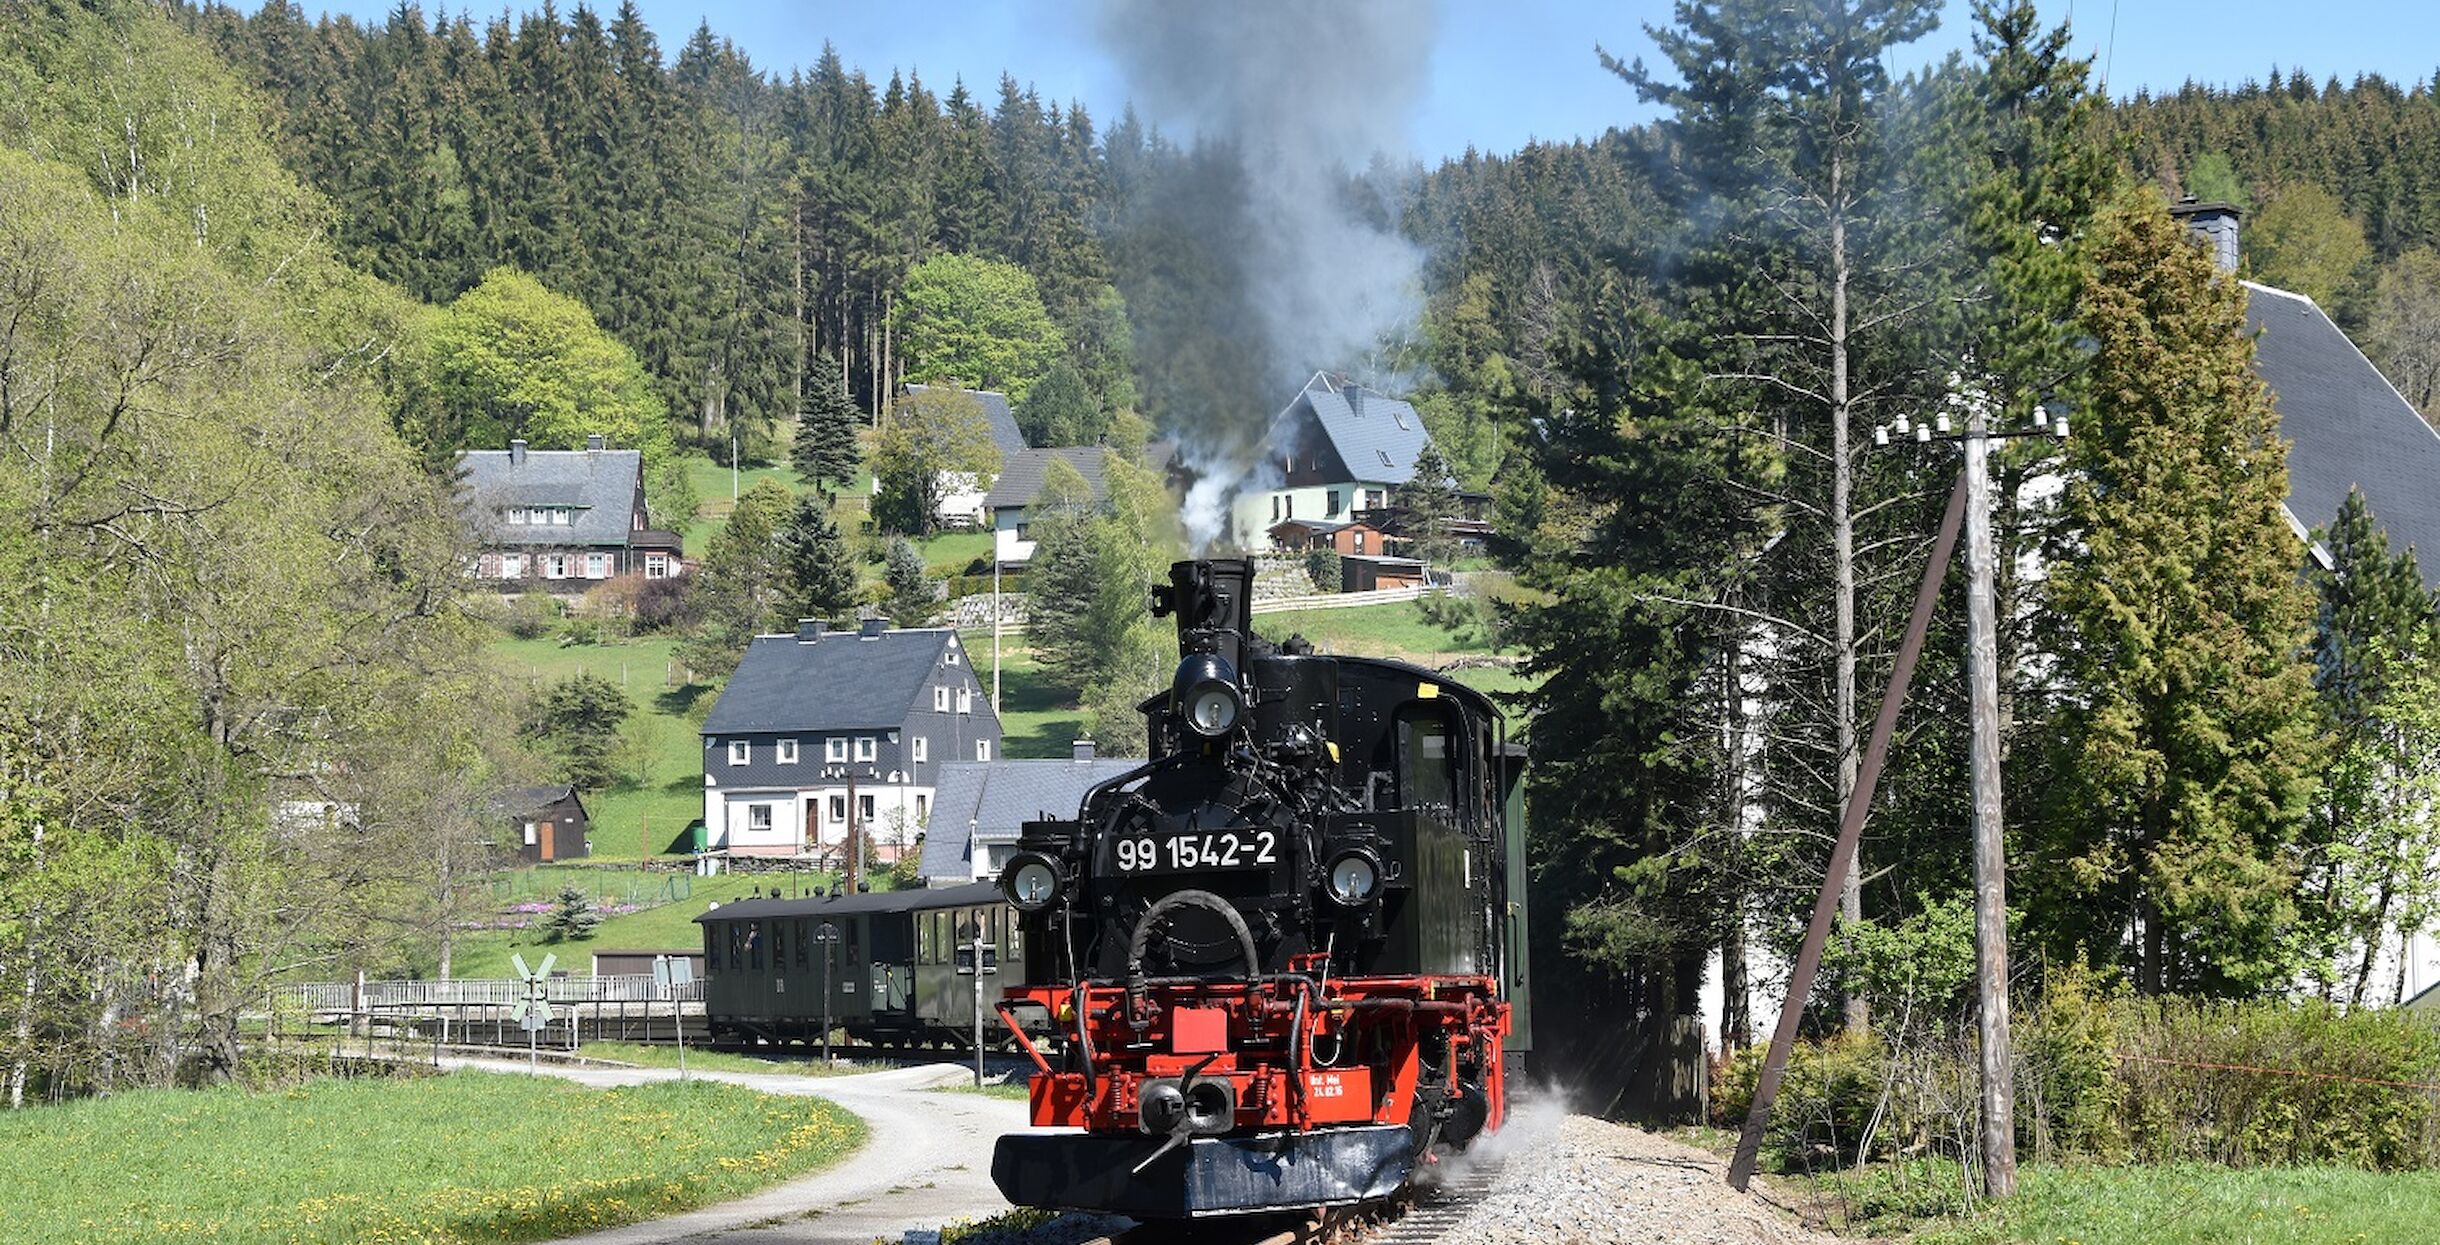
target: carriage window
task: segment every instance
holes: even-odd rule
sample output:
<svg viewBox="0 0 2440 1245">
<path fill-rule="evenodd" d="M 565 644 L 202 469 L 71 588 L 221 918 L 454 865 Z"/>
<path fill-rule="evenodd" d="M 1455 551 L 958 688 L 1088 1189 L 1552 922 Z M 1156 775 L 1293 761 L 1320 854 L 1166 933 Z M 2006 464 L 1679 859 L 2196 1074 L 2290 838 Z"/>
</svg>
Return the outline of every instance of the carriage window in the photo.
<svg viewBox="0 0 2440 1245">
<path fill-rule="evenodd" d="M 929 963 L 931 955 L 931 925 L 927 917 L 919 915 L 915 921 L 917 940 L 916 957 L 917 963 Z"/>
<path fill-rule="evenodd" d="M 743 939 L 743 926 L 732 921 L 728 926 L 728 935 L 729 945 L 726 960 L 727 967 L 732 970 L 738 970 L 744 968 L 744 958 L 742 953 Z"/>
<path fill-rule="evenodd" d="M 722 968 L 720 952 L 719 926 L 707 924 L 704 929 L 704 950 L 707 970 Z"/>
<path fill-rule="evenodd" d="M 760 970 L 763 965 L 763 957 L 759 922 L 748 922 L 746 926 L 745 940 L 749 969 Z"/>
<path fill-rule="evenodd" d="M 784 970 L 787 966 L 787 928 L 785 922 L 775 921 L 773 927 L 772 959 L 774 970 Z"/>
<path fill-rule="evenodd" d="M 1454 811 L 1457 805 L 1456 750 L 1452 727 L 1445 712 L 1437 709 L 1409 709 L 1399 714 L 1398 723 L 1401 804 L 1410 809 L 1434 808 Z"/>
<path fill-rule="evenodd" d="M 800 969 L 807 967 L 809 958 L 808 940 L 808 922 L 799 919 L 796 923 L 795 939 L 796 955 L 796 966 Z"/>
</svg>

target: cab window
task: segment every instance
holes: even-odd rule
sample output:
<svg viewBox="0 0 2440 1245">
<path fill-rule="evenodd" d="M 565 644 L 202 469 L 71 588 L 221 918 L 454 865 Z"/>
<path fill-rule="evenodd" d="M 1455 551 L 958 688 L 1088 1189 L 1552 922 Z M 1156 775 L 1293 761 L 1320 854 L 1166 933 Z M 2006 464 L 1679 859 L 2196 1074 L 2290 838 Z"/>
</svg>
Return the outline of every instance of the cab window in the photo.
<svg viewBox="0 0 2440 1245">
<path fill-rule="evenodd" d="M 1410 707 L 1399 714 L 1397 722 L 1400 805 L 1411 810 L 1437 810 L 1453 821 L 1457 815 L 1457 742 L 1451 716 L 1441 708 Z"/>
</svg>

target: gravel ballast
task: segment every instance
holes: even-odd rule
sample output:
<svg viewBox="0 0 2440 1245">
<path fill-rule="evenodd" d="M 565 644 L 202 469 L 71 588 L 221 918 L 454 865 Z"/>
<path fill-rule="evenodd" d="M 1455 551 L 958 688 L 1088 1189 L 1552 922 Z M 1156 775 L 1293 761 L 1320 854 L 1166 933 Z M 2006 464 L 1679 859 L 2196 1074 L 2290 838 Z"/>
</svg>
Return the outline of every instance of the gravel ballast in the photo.
<svg viewBox="0 0 2440 1245">
<path fill-rule="evenodd" d="M 1504 1164 L 1493 1189 L 1444 1239 L 1489 1245 L 1523 1245 L 1527 1243 L 1663 1241 L 1676 1245 L 1840 1245 L 1837 1238 L 1808 1230 L 1757 1198 L 1736 1193 L 1725 1182 L 1725 1161 L 1705 1151 L 1636 1128 L 1582 1116 L 1527 1109 L 1512 1120 L 1500 1143 Z"/>
</svg>

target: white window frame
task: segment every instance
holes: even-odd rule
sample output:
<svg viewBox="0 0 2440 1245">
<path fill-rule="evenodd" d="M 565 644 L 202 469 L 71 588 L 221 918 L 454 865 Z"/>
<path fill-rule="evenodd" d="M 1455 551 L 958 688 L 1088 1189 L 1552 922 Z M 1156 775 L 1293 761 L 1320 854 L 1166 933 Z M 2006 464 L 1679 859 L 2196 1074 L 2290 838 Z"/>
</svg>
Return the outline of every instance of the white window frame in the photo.
<svg viewBox="0 0 2440 1245">
<path fill-rule="evenodd" d="M 917 735 L 912 738 L 911 749 L 911 761 L 915 763 L 924 763 L 928 761 L 928 737 Z"/>
<path fill-rule="evenodd" d="M 525 821 L 523 825 L 523 841 L 526 846 L 538 846 L 538 834 L 537 823 L 533 821 Z"/>
<path fill-rule="evenodd" d="M 585 577 L 591 579 L 605 579 L 611 576 L 611 556 L 606 553 L 585 553 Z"/>
<path fill-rule="evenodd" d="M 869 793 L 860 793 L 857 797 L 858 810 L 860 821 L 863 825 L 870 825 L 878 820 L 876 808 L 876 797 Z"/>
<path fill-rule="evenodd" d="M 858 736 L 854 742 L 854 759 L 858 762 L 871 762 L 876 760 L 878 744 L 875 737 L 867 736 Z"/>
<path fill-rule="evenodd" d="M 991 758 L 991 741 L 984 739 L 976 741 L 976 754 L 975 759 L 980 762 L 989 762 Z"/>
<path fill-rule="evenodd" d="M 933 707 L 935 711 L 945 713 L 950 710 L 950 690 L 945 684 L 933 688 Z"/>
<path fill-rule="evenodd" d="M 825 810 L 831 824 L 844 824 L 846 820 L 847 807 L 845 794 L 835 793 L 828 797 Z"/>
<path fill-rule="evenodd" d="M 961 687 L 956 690 L 956 711 L 960 714 L 968 714 L 972 713 L 973 691 L 969 688 Z"/>
<path fill-rule="evenodd" d="M 546 579 L 559 580 L 569 578 L 568 569 L 568 554 L 549 554 L 544 556 L 544 575 Z"/>
<path fill-rule="evenodd" d="M 915 795 L 916 814 L 918 822 L 924 822 L 928 820 L 930 808 L 928 794 L 919 791 Z"/>
<path fill-rule="evenodd" d="M 750 741 L 737 739 L 728 741 L 727 748 L 728 764 L 734 766 L 747 764 L 750 760 Z"/>
<path fill-rule="evenodd" d="M 501 579 L 524 579 L 528 573 L 528 556 L 521 553 L 507 553 L 501 555 Z"/>
<path fill-rule="evenodd" d="M 644 562 L 644 574 L 647 579 L 661 579 L 670 577 L 669 557 L 664 553 L 658 552 L 648 552 Z"/>
<path fill-rule="evenodd" d="M 832 736 L 825 739 L 825 762 L 830 763 L 844 763 L 848 758 L 846 738 L 841 736 Z"/>
<path fill-rule="evenodd" d="M 799 740 L 794 738 L 781 738 L 776 743 L 776 763 L 781 764 L 796 764 L 799 759 Z"/>
<path fill-rule="evenodd" d="M 757 802 L 746 805 L 746 831 L 756 833 L 771 833 L 775 827 L 773 805 L 767 802 Z"/>
</svg>

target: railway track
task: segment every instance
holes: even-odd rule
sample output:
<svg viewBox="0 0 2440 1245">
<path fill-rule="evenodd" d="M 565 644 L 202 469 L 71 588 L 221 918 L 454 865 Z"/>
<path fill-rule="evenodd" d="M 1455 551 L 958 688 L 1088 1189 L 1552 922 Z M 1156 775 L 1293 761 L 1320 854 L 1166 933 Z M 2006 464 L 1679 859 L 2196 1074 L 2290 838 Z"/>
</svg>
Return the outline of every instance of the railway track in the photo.
<svg viewBox="0 0 2440 1245">
<path fill-rule="evenodd" d="M 1494 1160 L 1467 1164 L 1443 1174 L 1428 1185 L 1385 1202 L 1290 1217 L 1266 1216 L 1255 1219 L 1224 1218 L 1185 1224 L 1167 1222 L 1147 1224 L 1087 1240 L 1080 1245 L 1434 1245 L 1446 1241 L 1467 1212 L 1497 1185 L 1503 1164 Z"/>
</svg>

